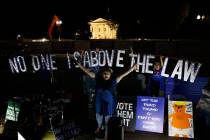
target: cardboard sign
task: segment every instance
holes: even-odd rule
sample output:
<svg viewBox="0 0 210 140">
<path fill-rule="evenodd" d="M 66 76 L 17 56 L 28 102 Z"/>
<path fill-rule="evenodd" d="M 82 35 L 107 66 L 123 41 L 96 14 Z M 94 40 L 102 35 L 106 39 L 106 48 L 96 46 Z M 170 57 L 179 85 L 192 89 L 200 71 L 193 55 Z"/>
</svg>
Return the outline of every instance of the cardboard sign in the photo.
<svg viewBox="0 0 210 140">
<path fill-rule="evenodd" d="M 164 112 L 164 105 L 165 99 L 161 97 L 152 97 L 142 96 L 138 96 L 137 101 L 137 107 L 136 124 L 136 130 L 147 131 L 152 132 L 163 133 Z"/>
<path fill-rule="evenodd" d="M 17 131 L 18 136 L 18 140 L 25 140 L 25 138 L 18 132 Z"/>
<path fill-rule="evenodd" d="M 4 119 L 14 121 L 18 121 L 19 111 L 20 113 L 20 104 L 11 100 L 9 100 L 8 103 L 8 105 L 6 113 L 6 118 Z"/>
<path fill-rule="evenodd" d="M 1 121 L 0 123 L 0 135 L 3 133 L 4 129 L 4 125 Z"/>
<path fill-rule="evenodd" d="M 118 98 L 117 107 L 117 117 L 122 117 L 123 119 L 123 123 L 126 131 L 135 131 L 136 115 L 136 97 L 135 97 L 122 96 Z"/>
<path fill-rule="evenodd" d="M 60 123 L 53 124 L 53 131 L 56 138 L 56 140 L 65 140 L 70 139 L 74 137 L 80 133 L 81 129 L 76 123 L 76 122 L 72 120 L 73 121 L 71 121 Z"/>
<path fill-rule="evenodd" d="M 169 125 L 169 136 L 179 137 L 194 138 L 193 123 L 193 111 L 192 102 L 182 101 L 169 101 L 168 108 L 168 115 L 169 121 L 168 119 Z"/>
</svg>

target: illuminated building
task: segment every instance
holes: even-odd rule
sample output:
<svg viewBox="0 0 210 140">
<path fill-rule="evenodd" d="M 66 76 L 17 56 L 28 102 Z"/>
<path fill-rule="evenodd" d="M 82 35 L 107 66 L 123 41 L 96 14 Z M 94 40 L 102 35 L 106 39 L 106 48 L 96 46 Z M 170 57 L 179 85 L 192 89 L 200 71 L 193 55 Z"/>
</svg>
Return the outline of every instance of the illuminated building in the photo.
<svg viewBox="0 0 210 140">
<path fill-rule="evenodd" d="M 90 29 L 90 30 L 92 34 L 91 39 L 117 39 L 117 36 L 118 24 L 113 22 L 114 21 L 103 19 L 104 18 L 99 18 L 95 20 L 94 20 L 90 22 L 89 21 Z"/>
</svg>

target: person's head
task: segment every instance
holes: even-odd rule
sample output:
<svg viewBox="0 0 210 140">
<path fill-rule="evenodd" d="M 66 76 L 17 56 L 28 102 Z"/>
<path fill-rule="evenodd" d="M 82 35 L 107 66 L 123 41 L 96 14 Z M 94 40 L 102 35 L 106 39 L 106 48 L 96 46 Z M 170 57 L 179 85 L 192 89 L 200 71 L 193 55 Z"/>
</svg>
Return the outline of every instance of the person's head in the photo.
<svg viewBox="0 0 210 140">
<path fill-rule="evenodd" d="M 113 71 L 112 69 L 107 67 L 107 68 L 102 69 L 102 76 L 103 80 L 108 81 L 106 80 L 110 80 L 112 75 Z"/>
<path fill-rule="evenodd" d="M 160 70 L 161 66 L 160 62 L 155 62 L 154 65 L 154 70 Z"/>
</svg>

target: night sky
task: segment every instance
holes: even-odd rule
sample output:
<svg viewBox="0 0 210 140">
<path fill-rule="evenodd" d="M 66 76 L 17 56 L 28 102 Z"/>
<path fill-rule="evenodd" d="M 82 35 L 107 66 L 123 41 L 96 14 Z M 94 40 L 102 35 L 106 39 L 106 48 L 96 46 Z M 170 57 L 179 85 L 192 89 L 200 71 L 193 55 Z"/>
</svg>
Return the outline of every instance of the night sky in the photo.
<svg viewBox="0 0 210 140">
<path fill-rule="evenodd" d="M 47 36 L 47 30 L 55 13 L 63 22 L 62 29 L 62 37 L 70 39 L 74 37 L 75 32 L 81 32 L 81 39 L 86 39 L 86 35 L 89 30 L 87 23 L 91 20 L 101 17 L 115 20 L 120 24 L 119 37 L 122 39 L 143 37 L 148 38 L 208 38 L 210 35 L 210 23 L 209 18 L 202 22 L 197 20 L 196 19 L 197 14 L 205 14 L 206 17 L 210 16 L 209 7 L 206 1 L 202 0 L 193 1 L 189 0 L 170 0 L 166 1 L 156 0 L 122 1 L 119 4 L 119 1 L 98 1 L 95 3 L 92 1 L 85 1 L 80 0 L 74 1 L 61 0 L 53 1 L 43 1 L 38 0 L 28 1 L 23 1 L 19 0 L 14 2 L 7 2 L 1 3 L 0 8 L 1 19 L 0 26 L 1 24 L 0 40 L 9 39 L 16 39 L 17 34 L 21 34 L 25 38 L 41 38 Z"/>
</svg>

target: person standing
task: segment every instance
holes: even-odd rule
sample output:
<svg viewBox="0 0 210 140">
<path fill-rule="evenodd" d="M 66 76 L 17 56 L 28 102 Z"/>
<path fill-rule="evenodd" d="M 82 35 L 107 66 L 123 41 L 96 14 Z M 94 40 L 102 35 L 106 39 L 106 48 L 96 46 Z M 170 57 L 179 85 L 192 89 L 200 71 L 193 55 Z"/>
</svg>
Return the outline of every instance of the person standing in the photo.
<svg viewBox="0 0 210 140">
<path fill-rule="evenodd" d="M 109 67 L 105 67 L 100 70 L 99 73 L 95 73 L 84 67 L 79 63 L 78 64 L 79 68 L 92 78 L 95 79 L 96 83 L 95 91 L 96 93 L 95 101 L 96 117 L 97 123 L 98 125 L 96 131 L 95 129 L 95 134 L 98 134 L 102 128 L 104 116 L 105 118 L 105 125 L 107 125 L 110 118 L 115 112 L 116 106 L 116 98 L 115 96 L 117 84 L 126 76 L 132 72 L 137 69 L 137 65 L 135 65 L 132 67 L 127 71 L 121 75 L 115 78 L 113 76 L 113 70 Z"/>
<path fill-rule="evenodd" d="M 155 97 L 164 96 L 164 77 L 162 76 L 161 75 L 163 64 L 163 56 L 160 56 L 160 61 L 155 61 L 153 69 L 153 74 L 149 77 L 148 90 L 150 96 Z"/>
</svg>

